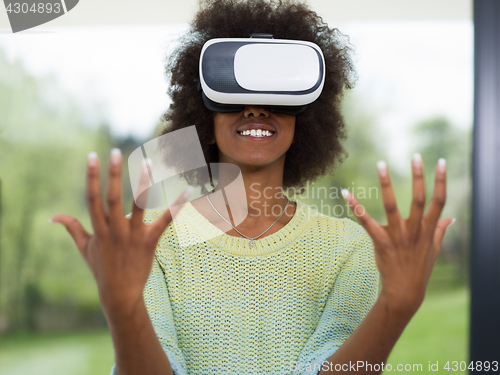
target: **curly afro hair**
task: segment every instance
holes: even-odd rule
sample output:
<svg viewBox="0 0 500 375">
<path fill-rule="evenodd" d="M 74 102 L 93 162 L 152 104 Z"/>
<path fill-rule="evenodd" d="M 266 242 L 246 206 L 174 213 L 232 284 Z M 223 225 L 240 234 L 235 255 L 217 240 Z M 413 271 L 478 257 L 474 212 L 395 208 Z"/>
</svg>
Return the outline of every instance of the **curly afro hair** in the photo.
<svg viewBox="0 0 500 375">
<path fill-rule="evenodd" d="M 167 126 L 160 132 L 160 136 L 195 124 L 207 164 L 217 163 L 219 158 L 217 145 L 207 143 L 214 138 L 213 112 L 205 107 L 198 87 L 199 73 L 199 60 L 202 48 L 205 42 L 213 38 L 247 38 L 253 33 L 271 33 L 275 39 L 288 39 L 309 41 L 317 44 L 323 51 L 326 67 L 326 73 L 323 91 L 317 100 L 309 105 L 304 112 L 296 116 L 295 141 L 286 153 L 282 188 L 303 190 L 305 183 L 333 171 L 337 165 L 343 161 L 347 154 L 340 142 L 346 137 L 344 120 L 341 111 L 341 99 L 345 90 L 352 88 L 357 77 L 351 57 L 352 48 L 346 37 L 335 28 L 329 28 L 322 18 L 304 4 L 288 0 L 200 0 L 199 4 L 200 8 L 191 24 L 189 31 L 181 39 L 180 44 L 169 58 L 166 65 L 166 74 L 170 82 L 168 93 L 172 100 L 172 104 L 162 116 L 162 122 Z M 204 185 L 210 182 L 206 174 L 192 171 L 180 174 L 190 185 L 201 186 L 203 193 L 208 192 Z M 166 160 L 174 160 L 173 155 L 168 155 L 168 147 L 161 147 Z"/>
</svg>

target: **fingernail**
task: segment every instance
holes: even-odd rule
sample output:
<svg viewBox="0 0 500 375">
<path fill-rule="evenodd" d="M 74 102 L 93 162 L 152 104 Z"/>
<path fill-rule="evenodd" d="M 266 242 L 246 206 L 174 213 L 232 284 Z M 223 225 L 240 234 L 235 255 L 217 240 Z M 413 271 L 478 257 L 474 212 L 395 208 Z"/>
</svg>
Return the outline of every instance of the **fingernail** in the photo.
<svg viewBox="0 0 500 375">
<path fill-rule="evenodd" d="M 152 160 L 149 158 L 145 158 L 147 159 L 143 159 L 142 164 L 142 170 L 144 174 L 148 174 L 149 176 L 149 169 L 151 169 L 152 167 Z M 149 165 L 149 168 L 148 167 Z"/>
<path fill-rule="evenodd" d="M 97 153 L 95 152 L 90 152 L 88 155 L 88 164 L 93 167 L 97 165 Z"/>
<path fill-rule="evenodd" d="M 185 190 L 184 195 L 185 197 L 189 197 L 191 195 L 195 188 L 193 187 L 195 186 L 188 185 L 188 186 Z"/>
<path fill-rule="evenodd" d="M 121 152 L 122 151 L 118 148 L 113 148 L 111 151 L 111 162 L 116 165 L 117 164 L 119 164 Z"/>
<path fill-rule="evenodd" d="M 422 161 L 422 158 L 420 153 L 414 153 L 412 157 L 412 160 L 415 166 L 420 166 Z"/>
<path fill-rule="evenodd" d="M 455 223 L 456 219 L 457 218 L 453 218 L 451 222 L 448 227 Z"/>
<path fill-rule="evenodd" d="M 52 217 L 48 219 L 48 221 L 49 223 L 53 223 Z"/>
<path fill-rule="evenodd" d="M 387 166 L 385 161 L 381 160 L 377 162 L 377 168 L 381 177 L 386 177 L 387 175 Z"/>
<path fill-rule="evenodd" d="M 446 160 L 444 158 L 440 158 L 439 160 L 438 158 L 438 163 L 439 169 L 441 172 L 445 172 L 446 170 Z"/>
<path fill-rule="evenodd" d="M 348 201 L 350 200 L 350 193 L 348 189 L 344 188 L 341 191 L 342 196 Z"/>
</svg>

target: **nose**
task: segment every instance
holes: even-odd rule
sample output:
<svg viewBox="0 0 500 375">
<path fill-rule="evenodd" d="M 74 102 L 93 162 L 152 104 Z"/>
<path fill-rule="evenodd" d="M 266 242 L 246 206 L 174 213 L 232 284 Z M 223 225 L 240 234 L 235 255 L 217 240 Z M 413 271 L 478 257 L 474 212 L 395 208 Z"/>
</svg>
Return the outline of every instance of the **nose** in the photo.
<svg viewBox="0 0 500 375">
<path fill-rule="evenodd" d="M 246 118 L 251 117 L 258 117 L 262 116 L 265 117 L 269 117 L 270 113 L 269 109 L 267 107 L 259 105 L 247 105 L 244 111 L 244 115 Z"/>
</svg>

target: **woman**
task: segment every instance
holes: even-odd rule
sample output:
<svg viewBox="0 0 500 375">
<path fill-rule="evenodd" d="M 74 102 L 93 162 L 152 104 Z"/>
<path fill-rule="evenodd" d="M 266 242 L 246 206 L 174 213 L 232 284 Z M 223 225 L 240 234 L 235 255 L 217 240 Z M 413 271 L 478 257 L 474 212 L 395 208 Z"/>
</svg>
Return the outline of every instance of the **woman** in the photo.
<svg viewBox="0 0 500 375">
<path fill-rule="evenodd" d="M 397 209 L 387 167 L 383 161 L 377 164 L 388 225 L 382 227 L 366 213 L 352 194 L 344 190 L 343 195 L 361 225 L 347 219 L 338 219 L 316 214 L 306 205 L 281 193 L 284 188 L 297 187 L 324 174 L 346 155 L 339 141 L 344 138 L 344 124 L 340 111 L 340 99 L 344 89 L 352 87 L 354 72 L 349 55 L 350 50 L 342 41 L 336 30 L 329 29 L 319 16 L 304 5 L 287 2 L 213 0 L 206 2 L 195 18 L 191 29 L 169 64 L 172 104 L 163 118 L 170 124 L 163 134 L 195 124 L 207 163 L 232 163 L 240 168 L 247 195 L 230 207 L 233 219 L 244 211 L 249 213 L 238 225 L 224 219 L 221 213 L 227 207 L 221 193 L 229 181 L 222 172 L 219 183 L 211 194 L 183 205 L 182 210 L 145 211 L 134 205 L 130 218 L 124 218 L 120 192 L 122 158 L 118 149 L 112 151 L 107 190 L 109 213 L 104 211 L 100 196 L 99 165 L 95 152 L 88 156 L 87 194 L 94 235 L 89 234 L 76 219 L 66 215 L 55 215 L 51 221 L 65 225 L 95 277 L 116 353 L 116 374 L 326 374 L 338 371 L 378 374 L 400 335 L 423 301 L 428 280 L 438 255 L 443 235 L 452 218 L 439 220 L 446 198 L 446 167 L 442 158 L 436 167 L 436 180 L 432 202 L 424 215 L 425 196 L 422 161 L 418 154 L 413 157 L 413 200 L 409 219 L 402 219 Z M 274 111 L 265 106 L 248 105 L 236 112 L 212 112 L 204 106 L 198 86 L 198 66 L 201 47 L 211 38 L 245 38 L 256 32 L 272 33 L 275 38 L 311 41 L 320 46 L 325 56 L 326 76 L 323 92 L 303 113 L 295 115 Z M 184 177 L 191 185 L 202 186 L 207 182 L 199 175 L 186 173 Z M 248 135 L 243 131 L 263 127 L 267 137 Z M 184 204 L 190 195 L 187 190 L 173 206 Z M 378 294 L 378 268 L 381 279 L 381 290 Z M 165 150 L 167 160 L 174 157 Z"/>
</svg>

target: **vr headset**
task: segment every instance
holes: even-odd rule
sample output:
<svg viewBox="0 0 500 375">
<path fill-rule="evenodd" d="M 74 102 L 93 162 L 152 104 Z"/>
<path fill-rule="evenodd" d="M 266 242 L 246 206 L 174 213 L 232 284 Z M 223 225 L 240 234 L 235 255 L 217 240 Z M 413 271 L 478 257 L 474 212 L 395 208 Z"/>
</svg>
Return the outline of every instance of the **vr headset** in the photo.
<svg viewBox="0 0 500 375">
<path fill-rule="evenodd" d="M 226 38 L 212 39 L 206 42 L 201 51 L 199 70 L 200 79 L 199 84 L 205 106 L 214 112 L 242 112 L 247 105 L 265 105 L 270 111 L 296 115 L 303 112 L 307 106 L 318 98 L 323 88 L 325 76 L 325 65 L 323 53 L 316 44 L 304 41 L 279 39 L 273 39 L 271 34 L 253 34 L 248 38 Z"/>
</svg>

